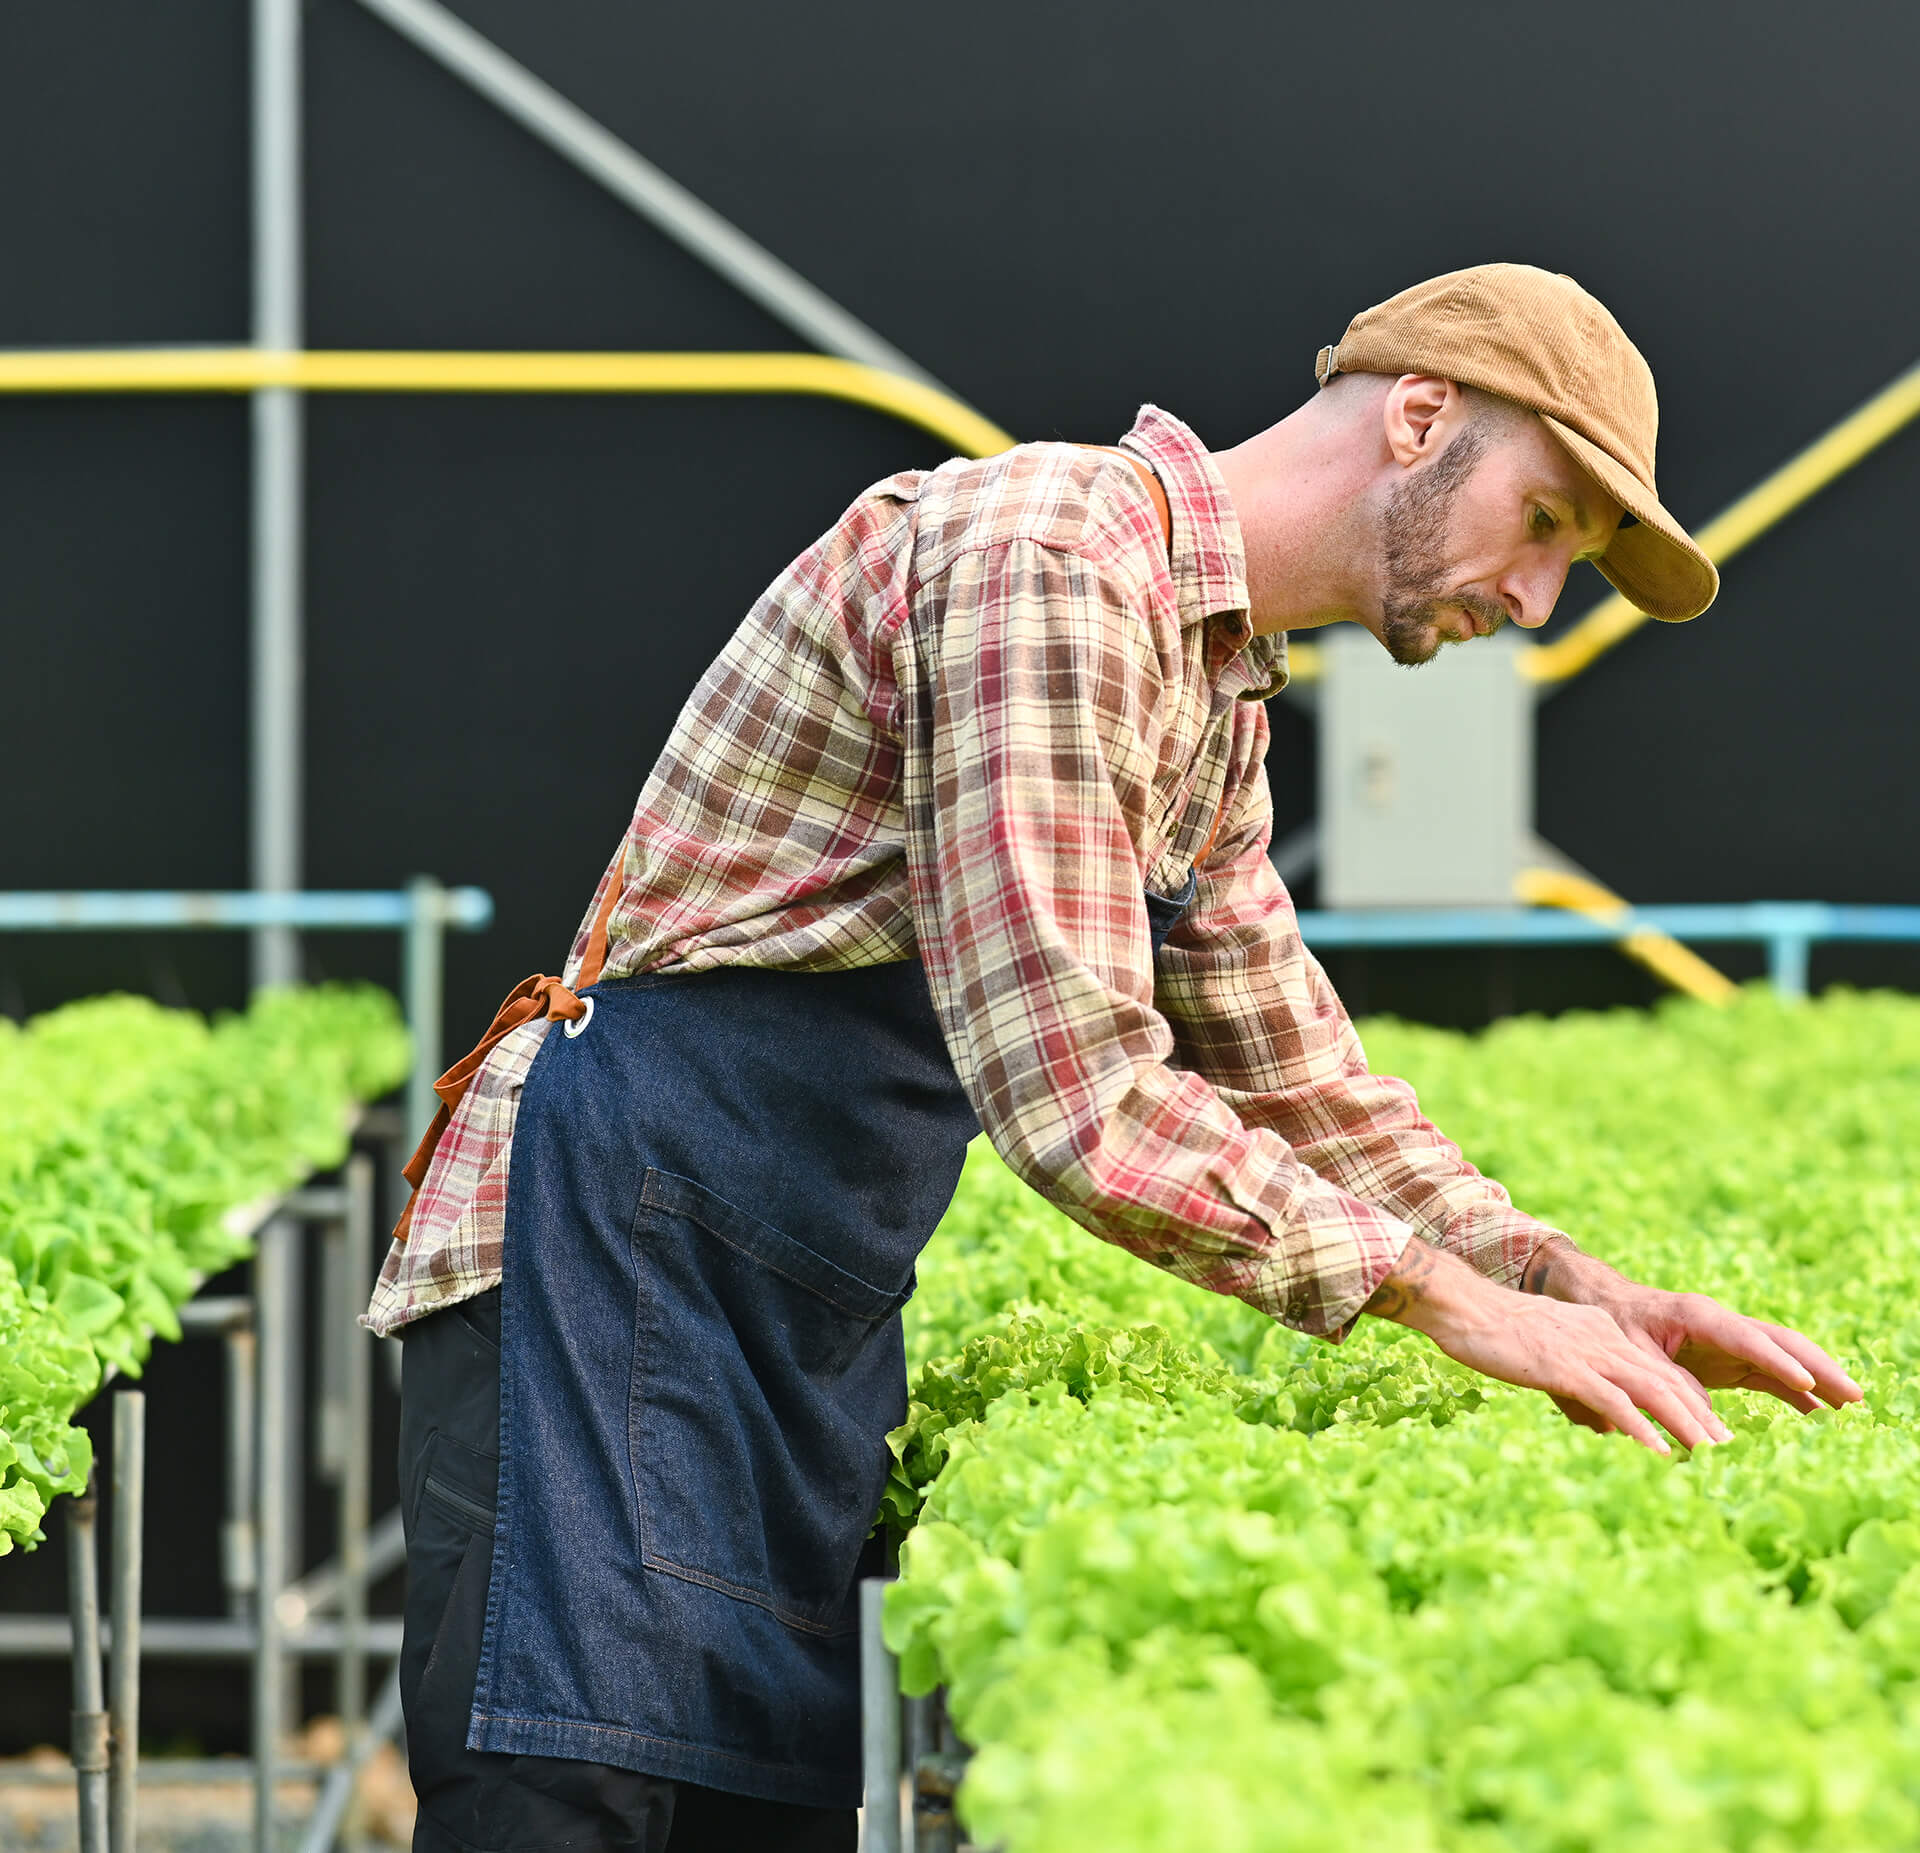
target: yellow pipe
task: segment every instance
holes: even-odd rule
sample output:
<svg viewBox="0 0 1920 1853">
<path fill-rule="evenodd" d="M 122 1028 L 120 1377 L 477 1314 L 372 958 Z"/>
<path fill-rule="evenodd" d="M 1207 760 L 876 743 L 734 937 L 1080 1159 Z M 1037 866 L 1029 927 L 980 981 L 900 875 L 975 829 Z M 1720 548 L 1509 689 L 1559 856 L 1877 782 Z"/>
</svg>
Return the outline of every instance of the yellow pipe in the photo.
<svg viewBox="0 0 1920 1853">
<path fill-rule="evenodd" d="M 0 351 L 0 393 L 246 392 L 271 385 L 311 391 L 590 393 L 799 393 L 833 398 L 888 413 L 933 433 L 969 456 L 986 456 L 1014 446 L 1016 439 L 961 401 L 914 380 L 840 358 L 804 353 L 702 353 L 272 351 L 238 348 Z"/>
<path fill-rule="evenodd" d="M 1920 365 L 1914 366 L 1740 498 L 1705 527 L 1697 537 L 1705 553 L 1721 565 L 1744 546 L 1788 515 L 1920 415 Z M 1523 679 L 1542 683 L 1558 682 L 1576 675 L 1648 620 L 1617 592 L 1602 602 L 1555 642 L 1523 653 L 1516 659 Z"/>
<path fill-rule="evenodd" d="M 1016 439 L 962 402 L 916 381 L 840 358 L 803 353 L 636 352 L 267 351 L 250 347 L 0 351 L 0 394 L 245 392 L 274 385 L 309 391 L 595 393 L 614 392 L 811 394 L 861 405 L 900 417 L 978 457 L 1012 448 Z M 1889 390 L 1731 509 L 1700 537 L 1710 549 L 1732 550 L 1812 493 L 1920 410 L 1919 366 L 1903 380 L 1911 400 L 1896 415 L 1883 408 Z M 1623 936 L 1622 949 L 1687 994 L 1722 1003 L 1736 988 L 1714 968 L 1665 935 L 1639 929 Z M 1515 882 L 1521 898 L 1614 920 L 1628 912 L 1628 903 L 1593 882 L 1545 870 L 1529 870 Z M 1289 654 L 1295 682 L 1313 681 L 1323 670 L 1319 647 L 1300 643 Z M 1595 620 L 1592 616 L 1558 645 L 1536 651 L 1522 662 L 1535 664 L 1574 643 Z M 1813 467 L 1826 472 L 1797 493 L 1776 486 Z M 1863 440 L 1855 429 L 1878 407 L 1880 424 Z"/>
<path fill-rule="evenodd" d="M 986 456 L 1014 446 L 1015 438 L 961 401 L 908 378 L 835 357 L 803 353 L 338 351 L 276 352 L 247 347 L 0 351 L 0 393 L 245 392 L 274 384 L 312 391 L 425 392 L 525 392 L 798 393 L 834 398 L 891 414 L 941 437 L 969 456 Z M 1708 554 L 1723 562 L 1920 415 L 1920 366 L 1915 366 L 1721 514 L 1698 537 Z M 1616 593 L 1555 642 L 1518 655 L 1517 672 L 1529 682 L 1556 682 L 1578 673 L 1647 620 Z M 1299 643 L 1290 653 L 1294 683 L 1315 682 L 1323 670 L 1318 647 Z"/>
<path fill-rule="evenodd" d="M 1682 994 L 1713 1005 L 1723 1005 L 1737 995 L 1738 987 L 1720 971 L 1672 937 L 1645 927 L 1623 933 L 1619 949 Z M 1632 912 L 1628 902 L 1599 883 L 1571 873 L 1543 868 L 1521 870 L 1514 883 L 1517 897 L 1532 905 L 1559 907 L 1610 924 L 1623 924 Z"/>
</svg>

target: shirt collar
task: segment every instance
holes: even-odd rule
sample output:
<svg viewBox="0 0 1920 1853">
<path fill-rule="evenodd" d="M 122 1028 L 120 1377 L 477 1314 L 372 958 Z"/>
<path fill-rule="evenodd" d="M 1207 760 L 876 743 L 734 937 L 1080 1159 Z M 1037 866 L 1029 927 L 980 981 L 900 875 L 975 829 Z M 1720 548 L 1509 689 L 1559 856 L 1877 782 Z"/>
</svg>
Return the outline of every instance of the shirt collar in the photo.
<svg viewBox="0 0 1920 1853">
<path fill-rule="evenodd" d="M 1239 683 L 1234 692 L 1248 699 L 1261 699 L 1278 692 L 1288 680 L 1285 634 L 1253 635 L 1249 621 L 1243 534 L 1227 488 L 1214 460 L 1196 434 L 1177 417 L 1151 404 L 1144 406 L 1120 445 L 1153 467 L 1167 495 L 1172 518 L 1171 569 L 1183 628 L 1220 616 L 1229 635 L 1238 634 L 1234 657 L 1223 672 L 1222 683 Z"/>
</svg>

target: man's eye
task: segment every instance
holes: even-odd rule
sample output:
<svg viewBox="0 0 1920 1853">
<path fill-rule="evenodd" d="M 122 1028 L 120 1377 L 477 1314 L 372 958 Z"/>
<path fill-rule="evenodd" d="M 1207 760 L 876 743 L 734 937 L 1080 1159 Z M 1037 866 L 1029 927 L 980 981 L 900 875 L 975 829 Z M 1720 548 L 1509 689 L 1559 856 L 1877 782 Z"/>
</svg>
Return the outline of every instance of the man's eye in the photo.
<svg viewBox="0 0 1920 1853">
<path fill-rule="evenodd" d="M 1544 508 L 1536 506 L 1530 512 L 1530 529 L 1535 538 L 1544 538 L 1550 536 L 1556 529 L 1558 525 L 1556 518 Z"/>
</svg>

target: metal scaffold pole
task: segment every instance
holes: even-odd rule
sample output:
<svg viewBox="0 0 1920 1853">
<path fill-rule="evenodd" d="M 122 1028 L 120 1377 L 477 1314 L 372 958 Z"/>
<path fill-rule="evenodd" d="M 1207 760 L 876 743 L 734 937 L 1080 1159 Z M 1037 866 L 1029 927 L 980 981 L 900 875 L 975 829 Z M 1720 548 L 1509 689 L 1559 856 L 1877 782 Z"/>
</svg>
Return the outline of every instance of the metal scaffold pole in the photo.
<svg viewBox="0 0 1920 1853">
<path fill-rule="evenodd" d="M 141 1391 L 119 1391 L 113 1399 L 112 1629 L 109 1696 L 111 1763 L 108 1780 L 110 1853 L 135 1853 L 137 1830 L 138 1749 L 143 1565 L 145 1434 L 145 1397 Z"/>
<path fill-rule="evenodd" d="M 897 1662 L 885 1644 L 881 1629 L 886 1582 L 870 1577 L 859 1584 L 860 1646 L 864 1782 L 864 1812 L 863 1853 L 901 1853 L 902 1829 L 901 1753 L 901 1707 Z"/>
<path fill-rule="evenodd" d="M 267 385 L 252 392 L 252 473 L 251 880 L 258 891 L 293 891 L 300 887 L 303 741 L 303 401 L 295 388 Z M 253 334 L 256 347 L 280 353 L 303 343 L 300 0 L 252 0 Z M 253 935 L 252 975 L 255 986 L 293 982 L 299 975 L 298 940 L 290 926 L 262 926 Z"/>
<path fill-rule="evenodd" d="M 335 1706 L 342 1725 L 344 1765 L 357 1770 L 368 1756 L 367 1658 L 372 1400 L 375 1340 L 356 1322 L 369 1292 L 373 1253 L 375 1167 L 371 1158 L 360 1152 L 347 1161 L 337 1215 L 330 1221 L 325 1237 L 326 1325 L 323 1342 L 322 1465 L 337 1487 L 336 1527 L 339 1574 L 340 1646 L 335 1658 Z M 357 1819 L 349 1808 L 339 1840 L 345 1853 L 355 1853 L 366 1844 Z"/>
<path fill-rule="evenodd" d="M 399 1143 L 401 1157 L 411 1154 L 406 1142 L 426 1133 L 440 1103 L 434 1089 L 443 1059 L 444 933 L 447 916 L 447 892 L 433 877 L 415 876 L 408 883 L 409 911 L 402 953 L 402 1002 L 413 1044 L 412 1065 L 406 1089 L 406 1135 Z"/>
<path fill-rule="evenodd" d="M 259 1377 L 255 1407 L 257 1456 L 255 1483 L 257 1500 L 254 1657 L 252 1691 L 252 1728 L 255 1789 L 255 1848 L 268 1853 L 275 1847 L 277 1767 L 285 1725 L 286 1652 L 280 1599 L 287 1582 L 289 1557 L 288 1510 L 283 1488 L 289 1469 L 283 1451 L 294 1417 L 297 1381 L 289 1367 L 293 1352 L 293 1279 L 299 1258 L 293 1219 L 279 1214 L 261 1230 L 253 1271 Z"/>
<path fill-rule="evenodd" d="M 110 1742 L 102 1672 L 96 1534 L 97 1501 L 92 1486 L 68 1503 L 67 1528 L 72 1651 L 71 1759 L 76 1773 L 79 1853 L 108 1853 Z"/>
<path fill-rule="evenodd" d="M 291 893 L 302 886 L 303 734 L 304 421 L 302 397 L 292 387 L 267 386 L 252 394 L 252 669 L 251 816 L 252 886 L 258 891 Z M 301 1294 L 298 1231 L 293 1219 L 280 1215 L 261 1230 L 255 1267 L 256 1405 L 253 1727 L 256 1849 L 270 1853 L 275 1843 L 276 1777 L 294 1686 L 278 1601 L 295 1573 L 302 1510 L 300 1466 Z M 257 348 L 284 353 L 303 346 L 302 0 L 252 0 L 253 334 Z M 299 941 L 290 925 L 268 925 L 254 932 L 252 974 L 255 986 L 294 982 L 300 977 Z"/>
<path fill-rule="evenodd" d="M 256 1422 L 257 1351 L 251 1302 L 239 1301 L 222 1333 L 227 1395 L 227 1460 L 226 1513 L 221 1536 L 222 1577 L 229 1616 L 242 1620 L 251 1614 L 257 1584 L 255 1494 L 257 1459 Z"/>
</svg>

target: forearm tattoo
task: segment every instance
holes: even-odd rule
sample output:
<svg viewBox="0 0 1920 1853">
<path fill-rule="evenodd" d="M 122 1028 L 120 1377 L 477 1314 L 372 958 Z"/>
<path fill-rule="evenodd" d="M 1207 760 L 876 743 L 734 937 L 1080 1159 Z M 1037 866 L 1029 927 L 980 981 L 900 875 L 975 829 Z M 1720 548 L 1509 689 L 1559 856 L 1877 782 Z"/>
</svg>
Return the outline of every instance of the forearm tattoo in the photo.
<svg viewBox="0 0 1920 1853">
<path fill-rule="evenodd" d="M 1426 1298 L 1433 1277 L 1440 1265 L 1440 1253 L 1416 1237 L 1408 1243 L 1395 1269 L 1379 1284 L 1362 1309 L 1371 1315 L 1390 1320 L 1399 1320 L 1418 1302 Z"/>
</svg>

